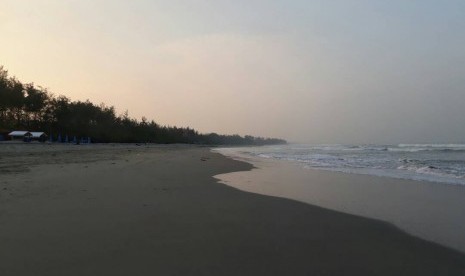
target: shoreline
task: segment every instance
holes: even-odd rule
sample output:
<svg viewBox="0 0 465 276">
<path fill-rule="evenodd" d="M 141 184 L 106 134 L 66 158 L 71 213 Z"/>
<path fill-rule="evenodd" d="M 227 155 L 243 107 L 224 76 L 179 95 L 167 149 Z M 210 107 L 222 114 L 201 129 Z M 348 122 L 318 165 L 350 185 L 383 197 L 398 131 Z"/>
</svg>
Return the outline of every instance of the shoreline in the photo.
<svg viewBox="0 0 465 276">
<path fill-rule="evenodd" d="M 212 177 L 217 174 L 251 170 L 252 165 L 227 158 L 204 147 L 175 145 L 171 146 L 141 146 L 121 145 L 111 149 L 96 146 L 89 151 L 79 150 L 69 152 L 58 150 L 17 151 L 7 158 L 0 159 L 3 165 L 10 160 L 22 161 L 34 167 L 22 171 L 0 172 L 0 271 L 6 275 L 258 275 L 463 275 L 465 268 L 465 254 L 411 236 L 384 222 L 341 213 L 291 200 L 248 193 L 219 183 Z M 68 159 L 81 161 L 65 163 Z M 33 164 L 42 159 L 44 164 Z"/>
<path fill-rule="evenodd" d="M 260 158 L 241 153 L 236 151 L 217 149 L 213 152 L 218 152 L 235 160 L 251 163 L 255 168 L 251 171 L 225 174 L 215 176 L 222 183 L 249 192 L 291 199 L 333 210 L 350 214 L 388 222 L 412 235 L 461 251 L 465 253 L 465 238 L 460 233 L 465 232 L 465 204 L 463 200 L 465 196 L 465 189 L 464 185 L 459 185 L 372 175 L 350 173 L 304 167 L 299 163 L 280 160 Z"/>
</svg>

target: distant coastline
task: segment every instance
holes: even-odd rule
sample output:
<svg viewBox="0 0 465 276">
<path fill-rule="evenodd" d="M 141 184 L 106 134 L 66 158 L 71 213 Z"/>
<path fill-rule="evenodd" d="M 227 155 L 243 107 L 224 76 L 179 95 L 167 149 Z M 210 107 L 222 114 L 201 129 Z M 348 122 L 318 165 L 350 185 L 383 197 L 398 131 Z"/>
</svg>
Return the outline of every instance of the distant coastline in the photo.
<svg viewBox="0 0 465 276">
<path fill-rule="evenodd" d="M 65 96 L 55 96 L 46 89 L 31 83 L 23 83 L 14 77 L 10 77 L 4 68 L 0 65 L 0 141 L 9 139 L 8 134 L 12 131 L 39 131 L 47 133 L 48 141 L 59 142 L 69 142 L 82 140 L 103 143 L 151 143 L 172 144 L 177 143 L 215 145 L 258 145 L 287 144 L 284 139 L 234 135 L 223 135 L 215 133 L 203 134 L 189 127 L 162 126 L 144 117 L 140 120 L 129 117 L 128 112 L 117 115 L 114 107 L 103 103 L 97 105 L 89 101 L 73 101 Z"/>
</svg>

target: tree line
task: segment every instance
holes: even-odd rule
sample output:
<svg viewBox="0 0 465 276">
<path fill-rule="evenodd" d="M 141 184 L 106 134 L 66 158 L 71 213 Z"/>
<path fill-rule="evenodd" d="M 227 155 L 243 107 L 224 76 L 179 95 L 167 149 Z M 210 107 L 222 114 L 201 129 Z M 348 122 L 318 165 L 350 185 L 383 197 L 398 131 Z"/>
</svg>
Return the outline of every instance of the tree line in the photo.
<svg viewBox="0 0 465 276">
<path fill-rule="evenodd" d="M 233 135 L 221 135 L 214 133 L 202 134 L 192 128 L 182 128 L 170 126 L 162 126 L 153 121 L 149 121 L 144 117 L 140 120 L 128 117 L 128 112 L 118 115 L 114 107 L 103 104 L 97 105 L 89 101 L 73 101 L 65 96 L 55 96 L 45 88 L 29 83 L 23 83 L 14 77 L 10 77 L 4 68 L 0 65 L 0 131 L 20 130 L 37 131 L 43 131 L 55 138 L 66 135 L 70 137 L 91 137 L 93 142 L 108 143 L 108 142 L 127 143 L 132 142 L 205 144 L 210 145 L 252 145 L 285 144 L 285 140 L 280 139 Z"/>
</svg>

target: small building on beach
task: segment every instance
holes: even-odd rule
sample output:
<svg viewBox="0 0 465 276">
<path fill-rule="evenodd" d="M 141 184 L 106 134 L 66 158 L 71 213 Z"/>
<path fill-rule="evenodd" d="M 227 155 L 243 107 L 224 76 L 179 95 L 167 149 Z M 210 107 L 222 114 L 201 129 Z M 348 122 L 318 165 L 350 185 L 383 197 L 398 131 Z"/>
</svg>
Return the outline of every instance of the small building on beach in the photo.
<svg viewBox="0 0 465 276">
<path fill-rule="evenodd" d="M 31 132 L 27 131 L 13 131 L 8 134 L 8 135 L 12 140 L 16 140 L 29 141 L 31 140 L 32 136 Z"/>
<path fill-rule="evenodd" d="M 31 139 L 34 140 L 42 142 L 45 142 L 47 139 L 48 135 L 46 133 L 42 132 L 30 132 L 31 136 Z"/>
</svg>

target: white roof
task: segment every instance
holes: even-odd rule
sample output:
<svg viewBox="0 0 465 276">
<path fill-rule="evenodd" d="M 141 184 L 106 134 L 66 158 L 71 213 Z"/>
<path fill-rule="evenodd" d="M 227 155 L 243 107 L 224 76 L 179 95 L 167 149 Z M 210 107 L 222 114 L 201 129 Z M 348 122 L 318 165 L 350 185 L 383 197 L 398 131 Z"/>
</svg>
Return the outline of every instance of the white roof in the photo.
<svg viewBox="0 0 465 276">
<path fill-rule="evenodd" d="M 47 135 L 43 132 L 30 132 L 33 138 L 39 138 L 43 135 Z"/>
<path fill-rule="evenodd" d="M 7 135 L 12 136 L 25 136 L 26 134 L 30 134 L 30 132 L 26 131 L 13 131 L 11 132 Z"/>
</svg>

